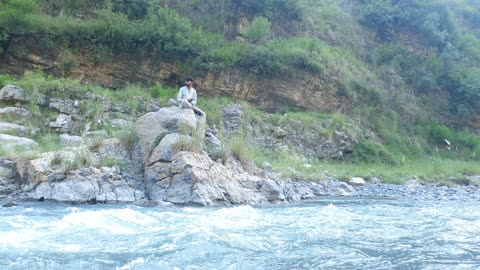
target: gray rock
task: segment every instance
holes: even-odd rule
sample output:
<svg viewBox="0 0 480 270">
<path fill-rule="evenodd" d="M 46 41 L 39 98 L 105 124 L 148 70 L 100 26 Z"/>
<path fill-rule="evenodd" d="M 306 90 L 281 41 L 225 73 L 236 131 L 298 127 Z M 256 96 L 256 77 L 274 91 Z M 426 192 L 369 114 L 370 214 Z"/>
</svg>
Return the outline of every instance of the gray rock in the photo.
<svg viewBox="0 0 480 270">
<path fill-rule="evenodd" d="M 227 134 L 239 133 L 242 131 L 243 121 L 243 111 L 241 110 L 241 106 L 237 104 L 234 104 L 234 105 L 223 107 L 220 109 L 222 115 L 223 121 L 224 129 Z"/>
<path fill-rule="evenodd" d="M 285 196 L 283 192 L 283 188 L 282 185 L 275 181 L 270 179 L 267 179 L 263 180 L 259 189 L 263 196 L 270 202 L 277 201 L 281 201 L 285 200 Z"/>
<path fill-rule="evenodd" d="M 23 137 L 27 135 L 28 131 L 28 129 L 24 126 L 10 123 L 4 122 L 0 122 L 0 134 L 5 134 Z"/>
<path fill-rule="evenodd" d="M 70 115 L 77 114 L 79 113 L 79 103 L 80 102 L 69 99 L 58 99 L 52 98 L 54 99 L 50 99 L 50 102 L 49 107 L 52 108 L 57 109 L 59 112 Z"/>
<path fill-rule="evenodd" d="M 109 159 L 113 159 L 116 163 L 121 165 L 126 166 L 130 164 L 130 157 L 127 149 L 123 143 L 117 138 L 109 138 L 102 141 L 99 147 L 96 152 L 100 160 Z M 128 168 L 131 169 L 133 168 Z"/>
<path fill-rule="evenodd" d="M 17 189 L 17 185 L 15 177 L 15 162 L 12 161 L 7 159 L 0 158 L 0 195 L 8 195 L 12 193 Z"/>
<path fill-rule="evenodd" d="M 14 103 L 21 102 L 26 102 L 24 90 L 21 88 L 17 86 L 11 85 L 5 85 L 0 91 L 0 100 L 6 102 Z"/>
<path fill-rule="evenodd" d="M 146 183 L 147 182 L 151 182 L 155 183 L 170 177 L 171 176 L 170 169 L 170 162 L 164 162 L 166 163 L 160 162 L 158 162 L 154 164 L 145 168 L 145 174 L 144 174 Z"/>
<path fill-rule="evenodd" d="M 31 150 L 35 149 L 39 147 L 38 143 L 30 139 L 21 137 L 13 136 L 5 134 L 0 134 L 0 149 L 7 150 Z"/>
<path fill-rule="evenodd" d="M 157 146 L 157 145 L 167 134 L 172 133 L 192 134 L 197 130 L 197 126 L 200 125 L 199 119 L 203 119 L 205 122 L 204 118 L 197 118 L 192 110 L 187 110 L 177 107 L 165 107 L 167 108 L 162 108 L 156 112 L 149 113 L 139 118 L 136 122 L 135 127 L 135 131 L 139 140 L 140 147 L 145 160 L 147 160 L 149 152 Z"/>
<path fill-rule="evenodd" d="M 98 183 L 94 179 L 90 179 L 83 177 L 69 177 L 65 180 L 54 184 L 51 191 L 51 197 L 50 199 L 58 201 L 73 202 L 86 202 L 91 200 L 96 199 L 96 195 L 99 190 Z"/>
<path fill-rule="evenodd" d="M 4 108 L 0 108 L 0 118 L 4 118 L 13 117 L 13 118 L 20 117 L 26 117 L 30 116 L 30 112 L 27 110 L 23 108 L 10 107 L 6 107 Z"/>
<path fill-rule="evenodd" d="M 127 120 L 121 119 L 113 119 L 111 122 L 111 127 L 114 128 L 120 128 L 118 129 L 128 127 L 130 124 Z"/>
<path fill-rule="evenodd" d="M 158 103 L 153 100 L 150 100 L 148 103 L 148 111 L 151 112 L 157 111 L 161 108 Z"/>
<path fill-rule="evenodd" d="M 326 140 L 325 142 L 315 149 L 317 156 L 322 158 L 323 159 L 340 159 L 344 156 L 343 155 L 342 151 L 340 150 L 335 142 L 331 140 Z"/>
<path fill-rule="evenodd" d="M 171 98 L 168 100 L 168 106 L 178 106 L 178 104 L 176 100 Z"/>
<path fill-rule="evenodd" d="M 44 107 L 48 106 L 47 97 L 46 95 L 39 93 L 35 93 L 27 97 L 27 100 L 33 103 L 42 107 Z"/>
<path fill-rule="evenodd" d="M 129 112 L 129 109 L 126 107 L 122 105 L 114 104 L 112 104 L 111 107 L 111 111 L 116 112 L 124 113 L 125 114 Z"/>
<path fill-rule="evenodd" d="M 28 197 L 34 199 L 42 199 L 80 203 L 93 201 L 102 202 L 132 202 L 144 199 L 144 194 L 126 181 L 122 176 L 118 168 L 114 168 L 102 167 L 101 169 L 91 168 L 81 168 L 70 172 L 65 179 L 58 181 L 53 181 L 49 180 L 33 185 L 32 192 L 28 193 Z"/>
<path fill-rule="evenodd" d="M 359 177 L 353 177 L 349 179 L 348 183 L 353 186 L 358 186 L 365 185 L 365 180 L 363 178 Z"/>
<path fill-rule="evenodd" d="M 60 137 L 60 143 L 63 147 L 74 146 L 78 146 L 82 145 L 84 141 L 82 137 L 78 136 L 73 136 L 66 134 L 62 134 L 58 137 Z"/>
<path fill-rule="evenodd" d="M 162 162 L 171 162 L 173 157 L 178 151 L 177 145 L 181 140 L 185 143 L 192 143 L 192 139 L 188 136 L 175 133 L 170 133 L 163 137 L 159 144 L 154 149 L 151 154 L 147 164 L 148 165 L 152 164 L 159 161 Z"/>
<path fill-rule="evenodd" d="M 216 138 L 212 132 L 206 132 L 205 137 L 205 141 L 207 142 L 207 146 L 209 146 L 214 152 L 216 151 L 220 151 L 222 147 L 222 145 L 221 141 Z"/>
<path fill-rule="evenodd" d="M 13 207 L 19 205 L 15 202 L 6 202 L 8 203 L 5 203 L 1 206 L 4 207 Z"/>
<path fill-rule="evenodd" d="M 261 166 L 261 168 L 268 171 L 272 171 L 273 169 L 272 165 L 269 163 L 265 161 L 264 161 Z"/>
<path fill-rule="evenodd" d="M 277 138 L 283 138 L 287 136 L 287 132 L 281 128 L 280 127 L 276 127 L 273 132 L 273 136 Z"/>
<path fill-rule="evenodd" d="M 54 128 L 58 133 L 68 133 L 70 130 L 72 124 L 72 120 L 71 116 L 64 114 L 59 114 L 57 117 L 55 122 L 50 122 L 49 125 L 50 128 Z"/>
</svg>

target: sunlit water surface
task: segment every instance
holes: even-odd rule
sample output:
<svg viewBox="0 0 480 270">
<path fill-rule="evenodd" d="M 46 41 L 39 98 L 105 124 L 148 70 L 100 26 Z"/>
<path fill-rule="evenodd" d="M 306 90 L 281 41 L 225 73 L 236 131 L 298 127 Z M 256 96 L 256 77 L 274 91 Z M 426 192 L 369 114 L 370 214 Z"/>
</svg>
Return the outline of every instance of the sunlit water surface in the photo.
<svg viewBox="0 0 480 270">
<path fill-rule="evenodd" d="M 21 203 L 18 207 L 0 208 L 0 269 L 220 269 L 450 269 L 480 269 L 480 206 L 478 202 L 444 201 L 438 202 L 385 200 L 368 198 L 327 198 L 320 200 L 287 205 L 258 207 L 244 206 L 213 208 L 177 207 L 149 208 L 121 205 L 72 205 L 53 203 Z"/>
</svg>

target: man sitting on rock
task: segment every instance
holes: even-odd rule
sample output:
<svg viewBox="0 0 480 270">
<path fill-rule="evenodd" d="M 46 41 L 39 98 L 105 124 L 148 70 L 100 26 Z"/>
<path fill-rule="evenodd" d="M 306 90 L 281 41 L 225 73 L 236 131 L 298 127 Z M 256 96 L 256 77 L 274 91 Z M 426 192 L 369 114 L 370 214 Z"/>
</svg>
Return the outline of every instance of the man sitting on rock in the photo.
<svg viewBox="0 0 480 270">
<path fill-rule="evenodd" d="M 196 91 L 193 87 L 193 80 L 191 77 L 187 77 L 186 79 L 185 77 L 185 86 L 181 87 L 179 90 L 178 97 L 177 99 L 181 108 L 189 108 L 193 109 L 193 110 L 196 115 L 203 116 L 206 114 L 198 108 L 196 107 L 197 99 L 197 95 Z"/>
</svg>

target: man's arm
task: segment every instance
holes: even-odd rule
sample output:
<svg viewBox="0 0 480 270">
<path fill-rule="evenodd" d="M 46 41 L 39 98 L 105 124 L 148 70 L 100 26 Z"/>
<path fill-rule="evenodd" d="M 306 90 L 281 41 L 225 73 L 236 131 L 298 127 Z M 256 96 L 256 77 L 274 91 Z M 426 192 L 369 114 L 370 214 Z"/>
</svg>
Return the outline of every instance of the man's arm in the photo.
<svg viewBox="0 0 480 270">
<path fill-rule="evenodd" d="M 197 98 L 196 89 L 193 93 L 193 97 L 191 102 L 190 103 L 194 105 L 196 105 L 197 101 Z"/>
<path fill-rule="evenodd" d="M 179 90 L 179 92 L 177 98 L 177 100 L 180 104 L 182 100 L 184 95 L 181 87 Z"/>
</svg>

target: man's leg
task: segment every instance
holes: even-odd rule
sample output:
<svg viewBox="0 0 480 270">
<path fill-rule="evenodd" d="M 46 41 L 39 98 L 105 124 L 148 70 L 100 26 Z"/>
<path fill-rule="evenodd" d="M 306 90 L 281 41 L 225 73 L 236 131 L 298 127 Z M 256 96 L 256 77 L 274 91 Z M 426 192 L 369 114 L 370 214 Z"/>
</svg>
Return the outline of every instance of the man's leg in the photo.
<svg viewBox="0 0 480 270">
<path fill-rule="evenodd" d="M 198 107 L 194 106 L 192 108 L 195 114 L 196 114 L 203 117 L 204 115 L 206 118 L 206 114 L 201 110 L 198 108 Z"/>
</svg>

